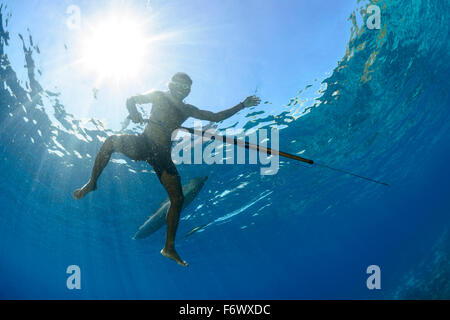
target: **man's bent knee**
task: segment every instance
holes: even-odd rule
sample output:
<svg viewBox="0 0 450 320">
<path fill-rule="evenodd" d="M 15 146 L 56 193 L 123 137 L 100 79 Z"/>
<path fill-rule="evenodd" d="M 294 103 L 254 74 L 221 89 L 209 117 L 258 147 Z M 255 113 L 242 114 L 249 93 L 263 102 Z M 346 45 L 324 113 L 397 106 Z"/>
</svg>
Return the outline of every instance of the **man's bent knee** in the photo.
<svg viewBox="0 0 450 320">
<path fill-rule="evenodd" d="M 105 150 L 109 152 L 113 152 L 115 150 L 115 146 L 117 142 L 117 136 L 109 136 L 105 141 L 102 147 Z"/>
</svg>

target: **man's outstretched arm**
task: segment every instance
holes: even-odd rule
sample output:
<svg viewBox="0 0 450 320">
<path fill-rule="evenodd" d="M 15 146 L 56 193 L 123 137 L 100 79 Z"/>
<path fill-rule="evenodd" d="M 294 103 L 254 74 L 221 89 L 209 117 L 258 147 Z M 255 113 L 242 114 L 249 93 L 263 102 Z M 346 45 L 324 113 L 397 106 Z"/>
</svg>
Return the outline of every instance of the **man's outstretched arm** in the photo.
<svg viewBox="0 0 450 320">
<path fill-rule="evenodd" d="M 210 111 L 201 110 L 189 104 L 188 112 L 189 110 L 189 116 L 201 120 L 206 120 L 214 122 L 218 122 L 226 119 L 232 116 L 241 110 L 245 108 L 258 105 L 261 99 L 255 96 L 249 96 L 244 101 L 233 107 L 220 112 L 215 113 Z"/>
</svg>

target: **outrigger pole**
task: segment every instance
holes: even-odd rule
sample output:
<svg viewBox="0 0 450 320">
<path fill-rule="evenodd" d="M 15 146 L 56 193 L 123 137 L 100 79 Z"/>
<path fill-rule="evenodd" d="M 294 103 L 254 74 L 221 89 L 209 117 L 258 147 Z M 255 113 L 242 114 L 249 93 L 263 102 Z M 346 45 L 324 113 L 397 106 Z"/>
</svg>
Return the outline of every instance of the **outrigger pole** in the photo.
<svg viewBox="0 0 450 320">
<path fill-rule="evenodd" d="M 236 145 L 248 149 L 252 149 L 258 151 L 266 152 L 268 154 L 273 154 L 282 156 L 291 159 L 325 168 L 345 174 L 350 175 L 362 179 L 385 186 L 389 186 L 389 184 L 380 181 L 356 174 L 351 172 L 328 166 L 324 164 L 318 163 L 312 160 L 288 153 L 280 151 L 274 149 L 253 144 L 237 139 L 237 137 L 230 137 L 209 133 L 206 131 L 195 130 L 192 128 L 180 127 L 180 129 L 187 131 L 194 135 L 200 135 L 209 137 L 215 139 L 219 138 L 228 143 Z"/>
</svg>

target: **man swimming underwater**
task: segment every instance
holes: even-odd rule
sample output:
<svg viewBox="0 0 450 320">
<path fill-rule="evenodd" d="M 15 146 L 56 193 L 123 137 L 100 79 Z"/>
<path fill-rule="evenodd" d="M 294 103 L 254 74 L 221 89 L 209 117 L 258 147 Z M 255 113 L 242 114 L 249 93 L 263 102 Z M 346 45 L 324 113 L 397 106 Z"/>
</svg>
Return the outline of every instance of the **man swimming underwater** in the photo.
<svg viewBox="0 0 450 320">
<path fill-rule="evenodd" d="M 127 107 L 130 119 L 135 123 L 143 123 L 144 119 L 137 109 L 135 105 L 152 103 L 152 110 L 148 123 L 145 128 L 143 134 L 137 136 L 128 134 L 109 136 L 100 149 L 95 161 L 90 179 L 82 188 L 75 191 L 73 195 L 75 199 L 81 199 L 88 193 L 97 189 L 97 181 L 109 161 L 113 152 L 121 153 L 136 161 L 145 161 L 153 167 L 161 183 L 167 191 L 171 203 L 166 217 L 167 225 L 166 242 L 161 254 L 175 261 L 182 266 L 188 265 L 178 254 L 175 249 L 175 237 L 179 221 L 180 213 L 184 199 L 180 177 L 171 157 L 171 136 L 173 131 L 180 127 L 185 120 L 190 117 L 214 122 L 218 122 L 228 118 L 247 107 L 256 106 L 261 102 L 257 96 L 250 96 L 234 107 L 217 113 L 201 110 L 192 105 L 182 102 L 190 94 L 192 82 L 191 78 L 185 73 L 176 73 L 168 84 L 169 92 L 154 91 L 127 99 Z"/>
</svg>

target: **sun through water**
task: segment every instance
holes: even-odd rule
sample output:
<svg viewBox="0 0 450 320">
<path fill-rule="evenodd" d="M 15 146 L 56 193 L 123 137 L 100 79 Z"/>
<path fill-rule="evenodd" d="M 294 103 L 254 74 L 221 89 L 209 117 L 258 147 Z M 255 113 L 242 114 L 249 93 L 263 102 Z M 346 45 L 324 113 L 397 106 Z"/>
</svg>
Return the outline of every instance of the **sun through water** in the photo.
<svg viewBox="0 0 450 320">
<path fill-rule="evenodd" d="M 73 59 L 69 65 L 71 70 L 77 74 L 71 74 L 78 79 L 85 91 L 80 94 L 85 100 L 75 106 L 77 114 L 84 118 L 97 117 L 118 128 L 123 120 L 124 104 L 128 96 L 152 89 L 155 78 L 164 72 L 164 66 L 161 60 L 164 50 L 164 44 L 168 41 L 175 43 L 180 39 L 175 32 L 168 32 L 162 29 L 158 17 L 147 11 L 140 11 L 131 6 L 124 5 L 119 7 L 114 6 L 101 12 L 90 12 L 83 16 L 81 27 L 74 39 L 74 51 Z M 70 100 L 76 99 L 80 101 L 81 97 L 77 96 Z M 92 94 L 85 94 L 85 92 L 92 92 Z"/>
<path fill-rule="evenodd" d="M 131 79 L 137 75 L 142 67 L 145 59 L 150 54 L 149 45 L 150 40 L 146 36 L 144 30 L 143 25 L 128 16 L 124 17 L 118 15 L 114 15 L 89 27 L 88 33 L 84 35 L 81 44 L 81 65 L 89 72 L 93 72 L 99 82 L 110 80 L 118 82 L 124 80 Z"/>
</svg>

